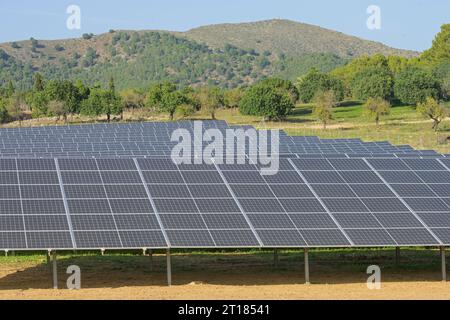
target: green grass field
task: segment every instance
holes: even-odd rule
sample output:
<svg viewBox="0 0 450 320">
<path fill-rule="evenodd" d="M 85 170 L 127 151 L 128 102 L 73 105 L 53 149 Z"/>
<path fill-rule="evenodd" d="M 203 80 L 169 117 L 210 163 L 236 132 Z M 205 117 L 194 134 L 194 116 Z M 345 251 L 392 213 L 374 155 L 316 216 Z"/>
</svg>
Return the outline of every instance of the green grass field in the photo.
<svg viewBox="0 0 450 320">
<path fill-rule="evenodd" d="M 432 130 L 432 122 L 418 114 L 413 106 L 397 105 L 392 107 L 389 115 L 382 117 L 380 127 L 376 126 L 375 122 L 364 115 L 362 104 L 354 102 L 349 102 L 333 109 L 333 119 L 325 131 L 312 115 L 312 104 L 297 105 L 296 109 L 289 115 L 285 121 L 273 122 L 262 122 L 260 118 L 242 115 L 236 110 L 220 110 L 217 114 L 217 119 L 223 119 L 232 124 L 250 124 L 260 128 L 274 128 L 283 129 L 292 135 L 312 135 L 324 138 L 360 138 L 365 141 L 388 141 L 395 145 L 408 144 L 418 149 L 432 149 L 444 153 L 450 153 L 450 117 L 442 122 L 437 133 Z M 446 106 L 450 108 L 450 101 Z M 196 116 L 201 119 L 201 114 Z"/>
<path fill-rule="evenodd" d="M 310 263 L 315 269 L 330 272 L 364 272 L 371 263 L 378 265 L 385 270 L 397 270 L 412 271 L 416 270 L 429 271 L 434 271 L 439 275 L 441 262 L 439 250 L 422 248 L 402 248 L 400 262 L 396 264 L 394 248 L 367 248 L 363 249 L 310 249 Z M 173 268 L 176 272 L 223 270 L 229 270 L 249 267 L 258 268 L 273 268 L 273 250 L 250 250 L 206 250 L 202 251 L 196 250 L 175 250 L 171 253 Z M 115 252 L 109 251 L 102 257 L 99 252 L 58 253 L 58 264 L 63 270 L 70 265 L 79 265 L 84 271 L 94 270 L 101 266 L 103 272 L 114 271 L 149 271 L 149 256 L 143 256 L 139 251 L 131 252 Z M 4 268 L 8 266 L 16 266 L 24 269 L 42 266 L 46 264 L 46 258 L 44 253 L 16 253 L 16 256 L 0 256 L 0 265 Z M 278 268 L 282 270 L 297 269 L 303 265 L 303 250 L 286 249 L 279 251 L 279 261 Z M 166 272 L 165 251 L 154 251 L 154 272 Z"/>
</svg>

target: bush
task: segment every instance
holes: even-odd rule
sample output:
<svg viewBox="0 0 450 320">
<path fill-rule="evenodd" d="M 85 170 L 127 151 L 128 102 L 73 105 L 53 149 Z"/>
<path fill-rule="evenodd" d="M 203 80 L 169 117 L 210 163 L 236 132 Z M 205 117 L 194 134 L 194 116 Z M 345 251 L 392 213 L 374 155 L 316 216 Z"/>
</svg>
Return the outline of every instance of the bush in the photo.
<svg viewBox="0 0 450 320">
<path fill-rule="evenodd" d="M 265 119 L 273 120 L 274 119 L 281 119 L 287 116 L 294 107 L 290 97 L 287 93 L 283 93 L 276 88 L 262 84 L 257 84 L 248 90 L 243 97 L 241 101 L 240 112 L 245 115 L 250 115 L 261 116 Z"/>
<path fill-rule="evenodd" d="M 85 40 L 89 40 L 93 38 L 94 36 L 94 34 L 92 33 L 84 33 L 82 36 L 83 39 Z"/>
</svg>

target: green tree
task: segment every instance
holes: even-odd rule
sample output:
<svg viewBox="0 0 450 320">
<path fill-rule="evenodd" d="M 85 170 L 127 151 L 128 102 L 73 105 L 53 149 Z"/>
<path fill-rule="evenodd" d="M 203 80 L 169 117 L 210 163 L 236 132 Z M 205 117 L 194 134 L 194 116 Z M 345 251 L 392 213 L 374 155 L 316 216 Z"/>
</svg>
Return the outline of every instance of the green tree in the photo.
<svg viewBox="0 0 450 320">
<path fill-rule="evenodd" d="M 324 131 L 327 127 L 327 125 L 333 117 L 333 113 L 332 109 L 337 105 L 337 101 L 333 90 L 329 90 L 327 91 L 321 91 L 317 92 L 314 98 L 313 114 L 323 125 Z"/>
<path fill-rule="evenodd" d="M 389 68 L 389 64 L 388 60 L 385 56 L 380 54 L 377 54 L 372 56 L 361 56 L 354 59 L 345 65 L 341 67 L 335 69 L 331 71 L 330 75 L 339 79 L 344 82 L 344 87 L 349 88 L 351 87 L 351 83 L 357 74 L 366 68 L 374 67 L 378 67 Z"/>
<path fill-rule="evenodd" d="M 58 118 L 59 121 L 62 116 L 66 124 L 67 122 L 67 115 L 68 117 L 67 110 L 63 102 L 53 100 L 48 103 L 48 111 L 49 115 L 55 116 L 59 117 Z"/>
<path fill-rule="evenodd" d="M 363 107 L 366 114 L 366 115 L 375 120 L 377 127 L 379 126 L 379 123 L 381 116 L 390 114 L 390 107 L 391 107 L 389 102 L 380 97 L 370 97 L 364 105 Z"/>
<path fill-rule="evenodd" d="M 238 108 L 244 94 L 243 90 L 239 88 L 234 88 L 236 89 L 226 90 L 224 93 L 224 103 L 227 108 Z"/>
<path fill-rule="evenodd" d="M 8 115 L 14 120 L 20 121 L 19 122 L 19 126 L 21 127 L 22 126 L 22 122 L 25 118 L 25 112 L 30 109 L 29 108 L 23 95 L 19 93 L 15 93 L 9 100 L 6 106 L 6 110 Z"/>
<path fill-rule="evenodd" d="M 89 96 L 90 92 L 90 88 L 84 84 L 82 80 L 77 80 L 75 83 L 75 87 L 78 92 L 78 102 L 81 103 L 81 101 L 87 99 Z"/>
<path fill-rule="evenodd" d="M 30 94 L 28 102 L 32 107 L 32 114 L 33 118 L 37 118 L 39 117 L 46 116 L 48 112 L 48 98 L 45 92 L 43 91 L 32 91 Z"/>
<path fill-rule="evenodd" d="M 112 78 L 111 76 L 109 84 L 109 88 L 106 95 L 104 96 L 103 109 L 101 113 L 106 114 L 108 123 L 109 123 L 111 119 L 111 115 L 119 115 L 119 114 L 123 116 L 123 106 L 121 98 L 117 93 L 115 89 L 115 85 L 113 76 Z"/>
<path fill-rule="evenodd" d="M 299 92 L 297 88 L 291 81 L 283 79 L 277 78 L 268 78 L 261 81 L 262 84 L 274 87 L 280 90 L 284 91 L 289 94 L 290 97 L 293 104 L 294 104 L 298 101 L 299 97 Z"/>
<path fill-rule="evenodd" d="M 364 69 L 357 73 L 355 77 L 351 83 L 351 89 L 352 93 L 355 98 L 360 100 L 365 101 L 370 98 L 390 99 L 392 95 L 393 87 L 393 78 L 388 68 L 384 67 L 370 67 Z"/>
<path fill-rule="evenodd" d="M 335 96 L 338 101 L 342 101 L 344 99 L 345 93 L 343 82 L 340 80 L 327 74 L 319 72 L 315 69 L 311 69 L 303 78 L 298 79 L 297 85 L 299 93 L 299 97 L 302 102 L 307 103 L 311 102 L 317 93 L 321 91 L 326 91 L 333 90 Z"/>
<path fill-rule="evenodd" d="M 394 88 L 395 96 L 404 103 L 415 105 L 426 100 L 429 97 L 433 97 L 436 99 L 440 96 L 441 88 L 439 81 L 429 72 L 416 66 L 408 66 L 396 76 Z"/>
<path fill-rule="evenodd" d="M 429 118 L 433 120 L 433 124 L 432 128 L 436 131 L 437 131 L 441 122 L 445 119 L 448 114 L 448 112 L 443 105 L 440 105 L 434 98 L 430 97 L 428 97 L 423 103 L 419 103 L 417 106 L 417 112 L 418 112 L 424 116 Z"/>
<path fill-rule="evenodd" d="M 8 97 L 9 98 L 13 96 L 16 90 L 15 89 L 13 82 L 10 80 L 9 79 L 8 84 L 6 91 L 6 97 Z"/>
<path fill-rule="evenodd" d="M 427 50 L 422 54 L 421 59 L 425 61 L 425 62 L 436 63 L 443 61 L 450 61 L 450 24 L 445 24 L 441 26 L 441 30 L 436 36 L 434 40 L 431 49 Z"/>
<path fill-rule="evenodd" d="M 286 117 L 294 107 L 290 96 L 286 93 L 281 92 L 276 88 L 262 84 L 256 84 L 246 91 L 241 101 L 240 112 L 245 115 L 263 116 L 263 120 L 269 120 L 282 119 Z"/>
<path fill-rule="evenodd" d="M 44 80 L 42 74 L 38 73 L 35 73 L 34 78 L 34 80 L 33 91 L 38 92 L 43 91 L 45 86 L 44 84 Z"/>
<path fill-rule="evenodd" d="M 433 75 L 440 81 L 443 98 L 446 100 L 450 100 L 450 60 L 446 61 L 442 61 L 439 63 L 433 66 Z"/>
<path fill-rule="evenodd" d="M 0 123 L 3 123 L 7 121 L 8 117 L 7 107 L 7 103 L 5 98 L 0 97 Z"/>
<path fill-rule="evenodd" d="M 109 91 L 97 87 L 91 89 L 88 99 L 83 100 L 81 104 L 81 108 L 80 113 L 84 115 L 91 116 L 97 116 L 101 115 L 105 107 L 106 96 L 109 96 Z"/>
<path fill-rule="evenodd" d="M 198 99 L 200 103 L 202 109 L 204 113 L 209 114 L 214 121 L 215 119 L 215 113 L 218 108 L 223 107 L 224 103 L 224 96 L 220 89 L 216 87 L 204 87 L 199 90 L 198 95 Z"/>
<path fill-rule="evenodd" d="M 79 112 L 81 99 L 78 89 L 71 81 L 65 80 L 62 81 L 58 80 L 51 80 L 47 82 L 44 90 L 46 94 L 49 101 L 59 101 L 64 103 L 65 110 L 66 110 L 65 114 L 67 115 L 77 113 Z M 63 119 L 66 121 L 68 119 Z"/>
<path fill-rule="evenodd" d="M 157 84 L 151 87 L 148 93 L 147 98 L 147 106 L 154 108 L 160 111 L 168 113 L 171 121 L 174 119 L 174 115 L 178 107 L 186 103 L 186 98 L 177 88 L 174 84 L 167 82 L 161 84 Z"/>
<path fill-rule="evenodd" d="M 130 89 L 128 89 L 121 92 L 120 95 L 122 99 L 124 108 L 127 109 L 132 109 L 130 110 L 139 109 L 145 107 L 145 94 L 142 90 L 134 88 Z"/>
</svg>

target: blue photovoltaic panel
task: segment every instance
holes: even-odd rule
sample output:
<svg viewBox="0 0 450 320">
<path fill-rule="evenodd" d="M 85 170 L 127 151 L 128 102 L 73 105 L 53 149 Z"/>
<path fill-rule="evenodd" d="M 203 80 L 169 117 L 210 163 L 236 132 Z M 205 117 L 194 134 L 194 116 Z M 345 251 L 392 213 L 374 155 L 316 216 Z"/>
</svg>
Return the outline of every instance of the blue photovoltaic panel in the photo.
<svg viewBox="0 0 450 320">
<path fill-rule="evenodd" d="M 94 125 L 8 129 L 0 129 L 0 156 L 21 158 L 0 160 L 0 249 L 50 249 L 204 247 L 277 247 L 427 245 L 448 244 L 450 201 L 450 164 L 446 157 L 431 151 L 418 151 L 408 146 L 394 146 L 386 142 L 365 143 L 357 139 L 322 139 L 315 137 L 291 137 L 280 131 L 280 172 L 263 177 L 258 171 L 259 167 L 249 163 L 242 165 L 175 165 L 169 157 L 175 144 L 169 140 L 174 129 L 183 128 L 194 134 L 192 121 L 169 123 L 98 124 Z M 229 127 L 224 121 L 203 122 L 204 129 L 217 128 L 223 132 Z"/>
</svg>

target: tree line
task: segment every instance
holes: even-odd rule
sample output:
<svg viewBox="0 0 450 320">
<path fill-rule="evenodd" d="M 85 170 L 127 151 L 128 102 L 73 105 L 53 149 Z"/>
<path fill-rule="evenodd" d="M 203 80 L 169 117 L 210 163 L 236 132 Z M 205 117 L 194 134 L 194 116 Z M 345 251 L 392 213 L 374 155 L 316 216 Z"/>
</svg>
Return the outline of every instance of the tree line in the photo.
<svg viewBox="0 0 450 320">
<path fill-rule="evenodd" d="M 114 116 L 121 116 L 126 109 L 144 109 L 167 113 L 172 121 L 177 116 L 184 118 L 200 111 L 214 119 L 218 108 L 239 108 L 241 114 L 257 116 L 265 120 L 281 120 L 288 116 L 297 103 L 312 103 L 314 116 L 326 127 L 333 115 L 332 109 L 345 101 L 356 100 L 363 102 L 365 111 L 378 125 L 382 116 L 388 114 L 392 104 L 399 103 L 416 106 L 418 112 L 433 120 L 433 129 L 437 130 L 441 122 L 447 115 L 447 110 L 440 102 L 450 100 L 450 48 L 447 40 L 450 34 L 450 25 L 444 25 L 441 31 L 436 37 L 431 48 L 418 57 L 409 59 L 403 57 L 378 55 L 355 58 L 345 65 L 327 73 L 312 69 L 295 82 L 277 78 L 266 78 L 250 86 L 244 86 L 233 89 L 225 89 L 214 86 L 183 86 L 170 82 L 156 83 L 146 89 L 131 88 L 120 92 L 116 90 L 114 78 L 110 78 L 109 84 L 105 89 L 100 85 L 88 86 L 82 81 L 46 79 L 39 73 L 34 74 L 33 87 L 28 90 L 16 90 L 12 81 L 0 88 L 0 122 L 15 120 L 22 121 L 27 114 L 35 118 L 53 116 L 67 120 L 70 114 L 80 114 L 90 116 L 106 115 L 108 121 Z"/>
</svg>

